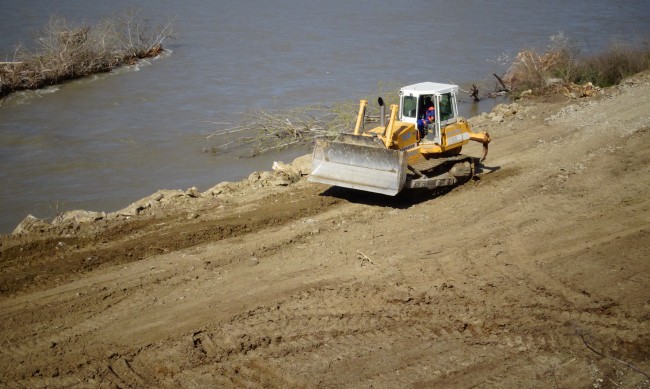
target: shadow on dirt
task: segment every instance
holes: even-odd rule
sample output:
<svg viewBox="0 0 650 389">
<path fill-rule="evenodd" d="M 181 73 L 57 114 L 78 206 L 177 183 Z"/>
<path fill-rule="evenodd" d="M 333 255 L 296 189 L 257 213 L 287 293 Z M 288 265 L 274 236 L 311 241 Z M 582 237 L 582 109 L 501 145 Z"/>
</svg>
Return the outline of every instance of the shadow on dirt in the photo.
<svg viewBox="0 0 650 389">
<path fill-rule="evenodd" d="M 480 162 L 478 162 L 478 159 L 475 159 L 475 169 L 474 173 L 477 174 L 490 174 L 495 172 L 501 170 L 501 166 L 493 166 L 495 167 L 486 166 Z"/>
<path fill-rule="evenodd" d="M 434 190 L 427 189 L 405 190 L 399 193 L 395 196 L 391 196 L 334 186 L 321 193 L 321 196 L 333 197 L 348 201 L 352 203 L 362 204 L 399 209 L 406 209 L 412 206 L 435 198 L 450 192 L 454 187 L 439 188 Z"/>
</svg>

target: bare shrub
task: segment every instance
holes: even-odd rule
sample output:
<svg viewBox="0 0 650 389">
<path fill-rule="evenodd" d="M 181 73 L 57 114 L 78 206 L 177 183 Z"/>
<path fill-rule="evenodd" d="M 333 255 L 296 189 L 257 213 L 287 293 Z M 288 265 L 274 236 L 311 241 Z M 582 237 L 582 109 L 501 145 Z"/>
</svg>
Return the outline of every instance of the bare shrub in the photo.
<svg viewBox="0 0 650 389">
<path fill-rule="evenodd" d="M 617 84 L 626 77 L 627 77 L 650 68 L 650 38 L 643 45 L 637 46 L 620 42 L 613 43 L 606 52 L 584 59 L 580 65 L 579 71 L 574 81 L 578 83 L 592 82 L 594 84 L 605 87 Z"/>
<path fill-rule="evenodd" d="M 510 70 L 507 78 L 511 84 L 511 89 L 516 90 L 523 90 L 530 89 L 537 93 L 544 93 L 555 87 L 558 80 L 564 83 L 570 82 L 575 76 L 578 66 L 578 51 L 564 34 L 561 32 L 550 37 L 550 43 L 547 49 L 542 55 L 531 49 L 526 49 L 518 53 Z"/>
<path fill-rule="evenodd" d="M 590 82 L 600 87 L 610 86 L 618 83 L 626 77 L 650 68 L 650 38 L 642 45 L 637 45 L 622 43 L 614 43 L 606 50 L 600 54 L 589 56 L 582 55 L 576 46 L 561 32 L 550 37 L 550 43 L 546 51 L 541 54 L 531 49 L 522 50 L 516 57 L 510 69 L 504 77 L 510 84 L 513 91 L 519 92 L 530 89 L 534 94 L 543 94 L 556 91 L 573 84 L 586 84 Z"/>
<path fill-rule="evenodd" d="M 155 56 L 162 51 L 162 44 L 165 39 L 173 36 L 172 21 L 153 30 L 138 10 L 127 10 L 116 16 L 107 18 L 92 26 L 85 24 L 78 26 L 72 26 L 63 17 L 53 16 L 40 32 L 32 50 L 18 45 L 12 62 L 4 63 L 0 67 L 0 97 L 19 90 L 35 89 L 100 72 L 107 72 L 118 66 L 133 63 L 138 59 Z"/>
</svg>

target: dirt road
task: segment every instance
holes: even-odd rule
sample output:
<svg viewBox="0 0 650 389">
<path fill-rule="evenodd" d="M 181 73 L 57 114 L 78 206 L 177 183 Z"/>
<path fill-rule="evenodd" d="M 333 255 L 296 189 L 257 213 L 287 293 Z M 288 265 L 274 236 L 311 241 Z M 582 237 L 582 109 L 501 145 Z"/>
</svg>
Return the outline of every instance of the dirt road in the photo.
<svg viewBox="0 0 650 389">
<path fill-rule="evenodd" d="M 493 138 L 489 156 L 475 180 L 445 193 L 404 194 L 393 199 L 308 183 L 303 179 L 286 187 L 253 187 L 241 182 L 233 191 L 189 198 L 184 203 L 153 209 L 124 221 L 101 221 L 91 225 L 2 238 L 0 249 L 0 385 L 7 387 L 239 387 L 510 388 L 514 387 L 589 388 L 650 388 L 650 121 L 650 76 L 646 73 L 591 99 L 571 100 L 562 96 L 521 103 L 504 111 L 503 123 L 484 117 L 471 119 L 475 130 L 488 130 Z M 482 155 L 479 146 L 466 148 L 465 154 Z"/>
</svg>

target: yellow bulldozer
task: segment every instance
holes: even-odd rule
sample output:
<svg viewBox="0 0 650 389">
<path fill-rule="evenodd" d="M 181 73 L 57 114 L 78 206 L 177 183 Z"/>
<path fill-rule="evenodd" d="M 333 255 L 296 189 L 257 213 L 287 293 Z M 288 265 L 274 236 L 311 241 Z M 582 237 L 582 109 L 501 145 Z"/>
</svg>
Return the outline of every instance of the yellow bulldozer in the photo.
<svg viewBox="0 0 650 389">
<path fill-rule="evenodd" d="M 467 122 L 458 116 L 457 99 L 458 85 L 424 82 L 401 88 L 399 92 L 399 105 L 391 105 L 387 123 L 384 103 L 379 97 L 379 126 L 366 130 L 366 110 L 368 102 L 361 99 L 355 128 L 352 133 L 341 132 L 334 140 L 317 139 L 313 153 L 312 170 L 309 181 L 395 196 L 403 189 L 422 188 L 435 188 L 455 185 L 469 180 L 474 175 L 474 159 L 459 152 L 470 141 L 483 143 L 484 152 L 481 161 L 487 156 L 488 146 L 491 140 L 489 134 L 472 132 Z"/>
</svg>

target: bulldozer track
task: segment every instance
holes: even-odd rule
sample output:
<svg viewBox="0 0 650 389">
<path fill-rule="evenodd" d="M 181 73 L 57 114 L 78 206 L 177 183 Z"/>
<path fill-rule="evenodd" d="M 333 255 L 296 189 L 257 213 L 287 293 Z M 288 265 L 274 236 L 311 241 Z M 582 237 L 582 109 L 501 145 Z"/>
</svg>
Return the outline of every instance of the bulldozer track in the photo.
<svg viewBox="0 0 650 389">
<path fill-rule="evenodd" d="M 422 173 L 426 172 L 434 169 L 445 164 L 450 164 L 466 160 L 472 162 L 473 158 L 467 155 L 459 154 L 460 155 L 450 157 L 442 158 L 421 159 L 415 164 L 411 166 Z"/>
</svg>

